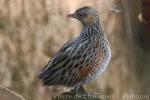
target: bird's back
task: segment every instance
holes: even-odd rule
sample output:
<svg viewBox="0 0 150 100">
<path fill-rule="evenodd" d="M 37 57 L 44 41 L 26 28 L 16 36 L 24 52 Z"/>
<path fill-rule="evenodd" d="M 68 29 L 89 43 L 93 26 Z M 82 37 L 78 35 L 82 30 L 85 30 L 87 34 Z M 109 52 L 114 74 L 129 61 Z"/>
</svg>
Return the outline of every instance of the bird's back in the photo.
<svg viewBox="0 0 150 100">
<path fill-rule="evenodd" d="M 44 83 L 44 85 L 56 85 L 58 84 L 67 85 L 67 80 L 70 80 L 68 84 L 70 83 L 71 86 L 71 81 L 73 81 L 72 77 L 74 76 L 75 77 L 77 73 L 76 74 L 78 66 L 80 66 L 80 61 L 79 61 L 81 56 L 86 56 L 82 54 L 84 50 L 84 49 L 89 42 L 89 39 L 84 38 L 80 37 L 78 37 L 70 41 L 63 45 L 63 46 L 48 63 L 43 69 L 39 75 L 39 77 Z M 73 76 L 70 76 L 71 75 Z M 73 85 L 73 82 L 72 83 Z"/>
</svg>

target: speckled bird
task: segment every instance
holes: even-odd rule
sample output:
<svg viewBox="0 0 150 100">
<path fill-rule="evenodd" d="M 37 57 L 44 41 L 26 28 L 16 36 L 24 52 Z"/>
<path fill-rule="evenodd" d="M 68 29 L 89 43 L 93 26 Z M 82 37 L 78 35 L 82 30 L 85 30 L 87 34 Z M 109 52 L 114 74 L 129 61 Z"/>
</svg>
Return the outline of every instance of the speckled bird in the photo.
<svg viewBox="0 0 150 100">
<path fill-rule="evenodd" d="M 48 86 L 59 85 L 63 85 L 68 87 L 72 87 L 75 89 L 82 87 L 83 89 L 83 85 L 88 83 L 95 79 L 103 73 L 106 69 L 111 57 L 111 52 L 109 43 L 106 37 L 103 33 L 101 25 L 99 21 L 99 18 L 98 13 L 93 7 L 87 6 L 76 10 L 73 14 L 69 14 L 67 17 L 71 18 L 75 18 L 81 22 L 83 27 L 81 32 L 79 36 L 69 41 L 65 44 L 62 47 L 52 58 L 45 67 L 44 67 L 39 75 L 39 77 L 43 82 L 43 84 Z"/>
</svg>

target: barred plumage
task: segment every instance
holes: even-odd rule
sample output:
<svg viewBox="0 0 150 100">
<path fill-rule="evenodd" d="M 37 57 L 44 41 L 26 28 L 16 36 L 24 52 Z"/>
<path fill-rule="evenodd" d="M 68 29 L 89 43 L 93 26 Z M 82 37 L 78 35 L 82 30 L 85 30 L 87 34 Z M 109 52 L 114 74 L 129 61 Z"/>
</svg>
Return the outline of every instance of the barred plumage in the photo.
<svg viewBox="0 0 150 100">
<path fill-rule="evenodd" d="M 39 78 L 43 81 L 44 85 L 62 85 L 70 87 L 76 87 L 84 85 L 103 73 L 107 66 L 111 57 L 111 53 L 108 41 L 106 37 L 103 33 L 101 26 L 99 22 L 99 19 L 97 11 L 91 7 L 84 7 L 79 9 L 73 14 L 71 14 L 67 17 L 72 17 L 77 19 L 80 20 L 83 26 L 83 29 L 79 36 L 68 42 L 61 48 L 42 70 L 39 76 Z"/>
</svg>

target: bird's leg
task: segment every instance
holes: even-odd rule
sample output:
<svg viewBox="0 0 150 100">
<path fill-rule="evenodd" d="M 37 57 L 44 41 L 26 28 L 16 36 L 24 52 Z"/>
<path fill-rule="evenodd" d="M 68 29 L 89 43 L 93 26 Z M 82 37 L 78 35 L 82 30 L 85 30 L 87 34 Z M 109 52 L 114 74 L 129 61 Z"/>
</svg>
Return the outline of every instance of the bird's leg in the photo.
<svg viewBox="0 0 150 100">
<path fill-rule="evenodd" d="M 83 86 L 76 86 L 76 88 L 75 86 L 73 90 L 70 91 L 74 92 L 87 94 L 94 94 L 94 92 L 92 91 L 86 91 Z"/>
<path fill-rule="evenodd" d="M 78 86 L 80 87 L 76 87 L 75 86 L 74 91 L 76 91 L 83 94 L 83 95 L 87 96 L 91 96 L 100 94 L 104 94 L 102 93 L 96 93 L 93 91 L 86 91 L 83 86 Z"/>
<path fill-rule="evenodd" d="M 98 95 L 94 93 L 90 91 L 91 92 L 86 91 L 83 86 L 75 86 L 77 87 L 73 87 L 75 88 L 69 92 L 63 93 L 63 95 L 68 95 L 74 97 L 74 96 L 81 99 L 81 100 L 85 100 L 89 98 L 89 97 L 94 98 L 92 97 L 96 98 L 95 97 Z M 100 100 L 98 99 L 96 99 L 96 100 Z M 94 100 L 95 100 L 95 99 L 94 99 Z"/>
<path fill-rule="evenodd" d="M 73 96 L 77 95 L 80 95 L 85 93 L 86 92 L 84 88 L 82 87 L 84 86 L 75 86 L 74 89 L 73 88 L 70 92 L 66 92 L 62 94 L 65 95 L 75 95 Z"/>
<path fill-rule="evenodd" d="M 78 86 L 74 87 L 75 88 L 71 91 L 74 92 L 79 92 L 83 93 L 86 92 L 83 86 Z"/>
<path fill-rule="evenodd" d="M 96 97 L 96 94 L 90 91 L 90 92 L 85 90 L 83 86 L 77 86 L 79 87 L 74 87 L 74 88 L 71 92 L 74 94 L 78 97 L 85 99 L 91 97 Z"/>
</svg>

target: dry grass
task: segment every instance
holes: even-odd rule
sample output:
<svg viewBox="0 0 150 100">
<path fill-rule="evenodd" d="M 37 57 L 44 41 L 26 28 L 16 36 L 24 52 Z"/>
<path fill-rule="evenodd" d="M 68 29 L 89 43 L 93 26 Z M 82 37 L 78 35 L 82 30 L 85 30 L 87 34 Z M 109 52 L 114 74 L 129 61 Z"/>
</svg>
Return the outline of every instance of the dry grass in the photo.
<svg viewBox="0 0 150 100">
<path fill-rule="evenodd" d="M 74 20 L 70 20 L 66 19 L 66 15 L 71 12 L 80 7 L 87 5 L 91 5 L 99 10 L 103 28 L 111 43 L 111 47 L 113 56 L 108 69 L 104 75 L 99 79 L 91 84 L 87 88 L 94 90 L 92 91 L 103 92 L 109 94 L 118 94 L 117 98 L 110 98 L 116 100 L 120 100 L 122 97 L 122 93 L 137 93 L 141 91 L 141 85 L 137 76 L 135 64 L 137 60 L 135 60 L 133 54 L 134 50 L 128 51 L 130 47 L 129 44 L 133 45 L 131 41 L 128 41 L 128 37 L 133 38 L 128 35 L 132 34 L 132 30 L 126 31 L 126 20 L 123 13 L 114 13 L 110 11 L 115 5 L 120 5 L 118 6 L 123 7 L 121 1 L 117 0 L 110 0 L 109 2 L 105 0 L 96 0 L 98 1 L 90 0 L 78 0 L 74 1 L 68 0 L 0 0 L 0 56 L 0 84 L 1 84 L 14 90 L 21 94 L 28 100 L 49 100 L 53 94 L 63 91 L 63 88 L 58 89 L 56 88 L 50 88 L 50 89 L 43 87 L 37 78 L 38 73 L 43 66 L 47 63 L 50 58 L 65 42 L 74 37 L 77 36 L 81 29 L 79 22 Z M 132 6 L 128 9 L 131 10 Z"/>
<path fill-rule="evenodd" d="M 11 90 L 8 89 L 0 86 L 0 99 L 3 100 L 25 100 L 23 97 L 16 93 Z"/>
</svg>

